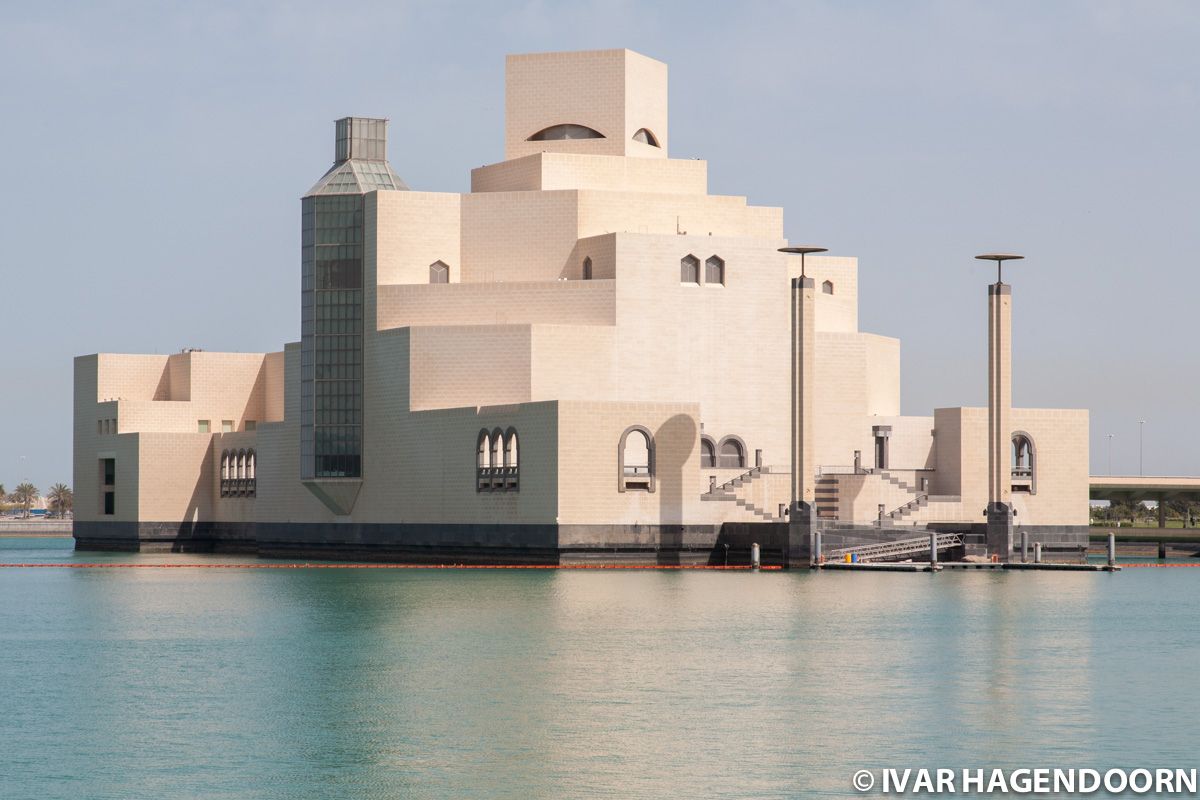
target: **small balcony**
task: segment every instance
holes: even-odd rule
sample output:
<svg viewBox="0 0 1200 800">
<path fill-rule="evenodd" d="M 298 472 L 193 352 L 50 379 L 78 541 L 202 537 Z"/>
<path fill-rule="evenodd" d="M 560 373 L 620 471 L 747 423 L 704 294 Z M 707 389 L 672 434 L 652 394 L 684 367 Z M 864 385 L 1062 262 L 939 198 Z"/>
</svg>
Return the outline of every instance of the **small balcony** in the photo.
<svg viewBox="0 0 1200 800">
<path fill-rule="evenodd" d="M 220 496 L 224 498 L 229 497 L 247 497 L 252 498 L 256 496 L 256 478 L 222 478 L 220 484 Z"/>
<path fill-rule="evenodd" d="M 477 492 L 512 492 L 519 491 L 519 468 L 515 466 L 507 467 L 477 467 Z"/>
</svg>

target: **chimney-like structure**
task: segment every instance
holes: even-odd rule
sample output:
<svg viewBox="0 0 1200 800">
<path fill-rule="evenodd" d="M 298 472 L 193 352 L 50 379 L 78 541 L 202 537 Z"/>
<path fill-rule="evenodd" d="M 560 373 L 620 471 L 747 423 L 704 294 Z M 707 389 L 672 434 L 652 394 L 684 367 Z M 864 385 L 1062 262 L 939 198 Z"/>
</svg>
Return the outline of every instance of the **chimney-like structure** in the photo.
<svg viewBox="0 0 1200 800">
<path fill-rule="evenodd" d="M 1002 265 L 1004 261 L 1022 259 L 1020 255 L 995 253 L 976 256 L 980 259 L 997 262 L 997 282 L 988 286 L 988 471 L 987 546 L 989 554 L 1004 562 L 1012 560 L 1014 518 L 1011 492 L 1012 388 L 1012 287 L 1002 282 Z"/>
<path fill-rule="evenodd" d="M 386 136 L 388 119 L 347 117 L 335 121 L 335 161 L 339 163 L 353 158 L 370 161 L 386 161 Z"/>
<path fill-rule="evenodd" d="M 815 306 L 816 300 L 815 281 L 805 274 L 805 259 L 807 254 L 825 252 L 825 248 L 809 246 L 779 248 L 784 254 L 801 256 L 801 276 L 791 280 L 792 339 L 791 344 L 791 490 L 788 538 L 788 563 L 802 563 L 817 558 L 814 537 L 816 531 L 814 417 L 815 364 Z"/>
<path fill-rule="evenodd" d="M 814 514 L 815 499 L 813 441 L 814 429 L 813 420 L 815 341 L 815 280 L 806 276 L 792 279 L 792 416 L 791 479 L 792 523 L 810 520 Z"/>
<path fill-rule="evenodd" d="M 302 199 L 301 290 L 300 462 L 299 475 L 302 483 L 339 519 L 349 519 L 364 479 L 364 442 L 363 397 L 364 363 L 363 334 L 365 274 L 364 257 L 366 195 L 374 191 L 402 191 L 408 188 L 386 161 L 387 119 L 347 117 L 335 121 L 335 162 Z"/>
</svg>

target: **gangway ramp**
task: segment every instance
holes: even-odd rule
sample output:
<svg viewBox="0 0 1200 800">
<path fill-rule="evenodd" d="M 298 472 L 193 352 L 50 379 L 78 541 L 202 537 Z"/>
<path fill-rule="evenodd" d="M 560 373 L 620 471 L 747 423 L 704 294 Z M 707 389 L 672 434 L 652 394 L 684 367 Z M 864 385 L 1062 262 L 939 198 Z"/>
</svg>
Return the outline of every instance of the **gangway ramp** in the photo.
<svg viewBox="0 0 1200 800">
<path fill-rule="evenodd" d="M 860 563 L 868 562 L 898 561 L 928 554 L 930 549 L 930 537 L 926 536 L 896 540 L 874 544 L 847 547 L 829 551 L 826 556 L 830 561 L 841 560 L 848 554 L 855 554 Z M 936 547 L 939 552 L 963 546 L 963 535 L 956 533 L 941 533 L 936 535 Z"/>
</svg>

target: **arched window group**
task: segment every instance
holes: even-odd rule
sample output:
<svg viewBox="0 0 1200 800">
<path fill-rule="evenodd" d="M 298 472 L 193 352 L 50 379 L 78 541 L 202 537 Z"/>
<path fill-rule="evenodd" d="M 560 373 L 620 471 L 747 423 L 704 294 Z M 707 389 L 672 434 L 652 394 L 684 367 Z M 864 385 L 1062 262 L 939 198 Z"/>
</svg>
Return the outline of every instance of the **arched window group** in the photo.
<svg viewBox="0 0 1200 800">
<path fill-rule="evenodd" d="M 256 497 L 256 452 L 252 449 L 230 450 L 222 451 L 220 466 L 220 497 Z"/>
<path fill-rule="evenodd" d="M 491 430 L 485 429 L 480 431 L 477 440 L 477 492 L 519 491 L 519 446 L 517 431 L 510 426 L 506 431 L 498 427 Z"/>
<path fill-rule="evenodd" d="M 748 464 L 747 448 L 743 440 L 735 435 L 727 435 L 718 441 L 707 435 L 702 434 L 700 440 L 700 465 L 702 469 L 746 469 Z"/>
<path fill-rule="evenodd" d="M 635 491 L 655 492 L 655 445 L 652 433 L 645 427 L 638 425 L 632 425 L 623 432 L 618 443 L 618 492 Z"/>
<path fill-rule="evenodd" d="M 725 285 L 726 275 L 726 261 L 717 255 L 712 255 L 705 260 L 702 272 L 700 260 L 691 253 L 681 258 L 680 265 L 680 284 L 709 285 L 716 286 Z"/>
<path fill-rule="evenodd" d="M 746 448 L 744 443 L 738 436 L 725 436 L 718 445 L 718 461 L 719 467 L 727 469 L 731 468 L 742 469 L 746 468 Z"/>
<path fill-rule="evenodd" d="M 1036 453 L 1033 441 L 1029 434 L 1022 432 L 1015 432 L 1012 437 L 1012 491 L 1017 492 L 1036 493 Z"/>
</svg>

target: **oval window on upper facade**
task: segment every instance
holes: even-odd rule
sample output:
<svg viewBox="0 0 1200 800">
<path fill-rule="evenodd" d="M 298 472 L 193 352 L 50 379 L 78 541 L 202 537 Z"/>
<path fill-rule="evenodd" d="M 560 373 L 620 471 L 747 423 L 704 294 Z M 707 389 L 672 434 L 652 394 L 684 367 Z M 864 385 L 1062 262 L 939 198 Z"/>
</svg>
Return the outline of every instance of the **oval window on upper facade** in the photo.
<svg viewBox="0 0 1200 800">
<path fill-rule="evenodd" d="M 656 138 L 652 132 L 645 128 L 640 128 L 633 136 L 633 140 L 656 147 L 660 147 L 660 146 Z"/>
<path fill-rule="evenodd" d="M 530 136 L 528 141 L 541 141 L 587 139 L 594 139 L 605 138 L 601 133 L 589 127 L 576 124 L 561 124 L 546 128 Z"/>
</svg>

